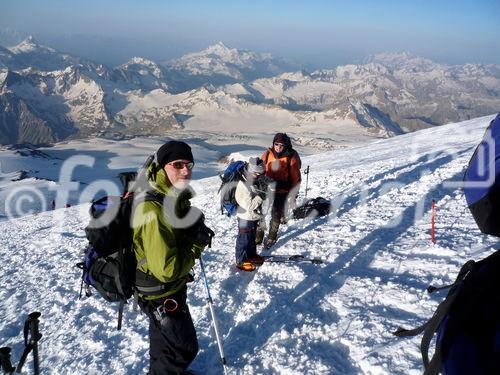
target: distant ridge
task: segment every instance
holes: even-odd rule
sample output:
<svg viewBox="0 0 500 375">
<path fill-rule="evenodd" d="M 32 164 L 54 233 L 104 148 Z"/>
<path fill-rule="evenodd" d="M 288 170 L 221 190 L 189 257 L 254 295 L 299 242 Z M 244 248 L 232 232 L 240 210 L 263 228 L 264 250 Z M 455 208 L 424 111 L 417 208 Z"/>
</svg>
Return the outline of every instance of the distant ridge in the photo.
<svg viewBox="0 0 500 375">
<path fill-rule="evenodd" d="M 226 133 L 257 132 L 282 130 L 296 133 L 327 134 L 349 137 L 387 137 L 420 129 L 496 113 L 500 107 L 500 65 L 469 64 L 452 66 L 438 63 L 407 53 L 382 53 L 371 56 L 364 63 L 308 72 L 298 66 L 269 54 L 231 48 L 221 42 L 171 61 L 160 63 L 137 56 L 114 68 L 61 52 L 37 42 L 33 36 L 29 36 L 18 44 L 10 48 L 0 47 L 0 111 L 5 114 L 0 119 L 0 144 L 35 142 L 43 143 L 110 133 L 126 135 L 164 134 L 175 130 L 212 131 Z"/>
</svg>

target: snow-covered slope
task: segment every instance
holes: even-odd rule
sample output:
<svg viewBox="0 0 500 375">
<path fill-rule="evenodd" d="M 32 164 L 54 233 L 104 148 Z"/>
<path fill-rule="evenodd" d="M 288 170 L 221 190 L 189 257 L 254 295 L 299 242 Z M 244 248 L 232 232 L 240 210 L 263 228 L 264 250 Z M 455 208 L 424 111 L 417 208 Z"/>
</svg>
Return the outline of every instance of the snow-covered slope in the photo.
<svg viewBox="0 0 500 375">
<path fill-rule="evenodd" d="M 390 334 L 398 325 L 415 326 L 429 317 L 444 294 L 426 295 L 426 285 L 451 282 L 462 263 L 469 259 L 479 259 L 490 253 L 497 241 L 479 233 L 467 208 L 460 185 L 464 169 L 491 116 L 378 141 L 352 148 L 304 157 L 303 166 L 310 165 L 309 196 L 322 196 L 333 200 L 334 210 L 329 217 L 292 222 L 280 228 L 279 239 L 271 254 L 302 254 L 323 259 L 324 265 L 266 263 L 254 273 L 243 273 L 233 268 L 236 222 L 221 215 L 217 202 L 218 176 L 200 179 L 192 183 L 198 194 L 194 201 L 206 214 L 208 224 L 217 233 L 213 245 L 203 254 L 229 369 L 234 374 L 421 374 L 422 370 L 418 339 L 398 339 Z M 13 347 L 13 361 L 18 360 L 23 350 L 22 325 L 27 314 L 36 310 L 42 313 L 40 328 L 43 335 L 40 352 L 42 373 L 101 374 L 145 374 L 148 366 L 147 319 L 127 306 L 123 331 L 116 332 L 116 308 L 97 297 L 79 300 L 79 271 L 74 266 L 85 243 L 83 228 L 87 221 L 86 204 L 0 222 L 0 302 L 2 317 L 0 324 L 0 344 Z M 200 273 L 196 268 L 196 279 L 189 287 L 188 299 L 200 342 L 200 351 L 191 368 L 198 374 L 222 374 Z M 436 202 L 436 245 L 430 242 L 430 205 L 433 198 Z"/>
</svg>

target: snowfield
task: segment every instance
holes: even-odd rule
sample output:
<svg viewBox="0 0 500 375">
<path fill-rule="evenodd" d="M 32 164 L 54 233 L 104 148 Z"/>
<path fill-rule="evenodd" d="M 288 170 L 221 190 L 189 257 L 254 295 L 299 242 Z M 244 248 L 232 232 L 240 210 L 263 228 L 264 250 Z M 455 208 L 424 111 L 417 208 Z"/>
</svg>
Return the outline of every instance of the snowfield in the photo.
<svg viewBox="0 0 500 375">
<path fill-rule="evenodd" d="M 400 339 L 390 334 L 399 326 L 414 327 L 428 319 L 446 292 L 438 292 L 430 296 L 424 290 L 430 284 L 445 284 L 453 281 L 461 265 L 469 259 L 479 259 L 491 254 L 498 240 L 481 234 L 468 210 L 460 185 L 465 168 L 493 115 L 343 149 L 304 157 L 303 167 L 310 165 L 308 197 L 322 196 L 333 201 L 333 212 L 327 217 L 291 221 L 280 229 L 277 245 L 265 254 L 299 254 L 324 260 L 324 264 L 298 263 L 266 263 L 251 274 L 234 268 L 234 246 L 237 232 L 236 219 L 221 216 L 217 194 L 218 176 L 199 178 L 192 185 L 198 194 L 193 203 L 205 212 L 208 224 L 216 233 L 212 248 L 205 251 L 203 257 L 230 374 L 421 374 L 423 370 L 419 348 L 420 338 Z M 122 332 L 116 331 L 117 307 L 96 296 L 79 299 L 80 271 L 73 265 L 81 260 L 81 251 L 86 243 L 83 229 L 87 223 L 87 204 L 0 221 L 0 346 L 11 346 L 13 363 L 17 363 L 24 349 L 22 330 L 27 313 L 41 311 L 40 330 L 43 335 L 40 345 L 41 370 L 45 374 L 146 374 L 148 366 L 147 318 L 126 305 Z M 190 368 L 197 374 L 223 374 L 200 270 L 197 264 L 195 281 L 188 286 L 188 300 L 199 338 L 200 352 Z M 431 201 L 436 201 L 436 244 L 430 242 Z M 33 359 L 30 355 L 23 372 L 30 373 Z M 300 198 L 304 197 L 305 179 L 304 175 Z M 138 156 L 130 166 L 138 167 Z"/>
</svg>

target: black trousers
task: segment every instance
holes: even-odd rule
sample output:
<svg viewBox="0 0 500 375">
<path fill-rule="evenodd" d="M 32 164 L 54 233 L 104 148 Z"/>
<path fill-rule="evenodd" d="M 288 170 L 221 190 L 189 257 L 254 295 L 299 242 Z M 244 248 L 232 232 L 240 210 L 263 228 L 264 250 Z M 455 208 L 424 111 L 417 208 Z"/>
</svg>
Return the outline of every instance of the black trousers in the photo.
<svg viewBox="0 0 500 375">
<path fill-rule="evenodd" d="M 287 198 L 289 193 L 276 193 L 274 197 L 273 205 L 271 214 L 272 220 L 279 223 L 284 215 L 285 213 L 285 206 Z"/>
<path fill-rule="evenodd" d="M 286 200 L 288 196 L 288 193 L 275 193 L 271 214 L 271 220 L 269 226 L 270 226 L 268 238 L 274 240 L 277 238 L 277 234 L 282 218 L 284 217 Z"/>
<path fill-rule="evenodd" d="M 186 301 L 186 288 L 180 292 L 166 298 L 174 298 L 179 305 L 179 309 L 175 312 L 164 316 L 161 322 L 155 316 L 153 311 L 164 302 L 164 298 L 159 300 L 145 301 L 141 303 L 141 308 L 149 316 L 150 364 L 149 375 L 167 375 L 182 374 L 187 368 L 197 355 L 198 349 L 198 343 L 195 328 Z"/>
</svg>

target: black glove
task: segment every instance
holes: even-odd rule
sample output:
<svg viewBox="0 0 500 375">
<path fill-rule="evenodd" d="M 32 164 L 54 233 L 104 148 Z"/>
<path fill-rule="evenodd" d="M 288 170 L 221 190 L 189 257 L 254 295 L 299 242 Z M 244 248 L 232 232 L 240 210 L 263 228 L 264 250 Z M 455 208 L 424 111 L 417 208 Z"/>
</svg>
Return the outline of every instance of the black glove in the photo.
<svg viewBox="0 0 500 375">
<path fill-rule="evenodd" d="M 197 231 L 194 236 L 194 242 L 204 247 L 206 246 L 211 247 L 211 241 L 215 234 L 210 228 L 206 226 L 204 222 L 199 222 Z"/>
<path fill-rule="evenodd" d="M 203 213 L 197 207 L 192 207 L 189 209 L 193 210 L 198 211 L 198 219 L 192 226 L 187 229 L 187 234 L 192 238 L 194 243 L 200 246 L 204 247 L 209 246 L 210 248 L 212 238 L 215 234 L 210 228 L 206 226 L 205 221 L 205 217 Z"/>
</svg>

